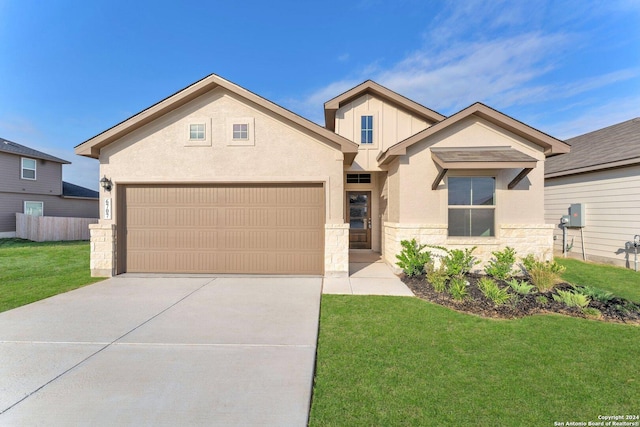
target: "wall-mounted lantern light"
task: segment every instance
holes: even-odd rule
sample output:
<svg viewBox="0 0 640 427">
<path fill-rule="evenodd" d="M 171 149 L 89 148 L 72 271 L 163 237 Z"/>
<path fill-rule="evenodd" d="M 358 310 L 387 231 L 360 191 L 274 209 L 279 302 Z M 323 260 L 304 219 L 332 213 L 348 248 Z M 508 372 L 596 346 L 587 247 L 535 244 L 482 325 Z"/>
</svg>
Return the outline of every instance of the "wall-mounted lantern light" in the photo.
<svg viewBox="0 0 640 427">
<path fill-rule="evenodd" d="M 103 189 L 110 192 L 112 188 L 112 182 L 110 179 L 106 178 L 106 174 L 101 180 L 100 178 L 100 184 Z"/>
</svg>

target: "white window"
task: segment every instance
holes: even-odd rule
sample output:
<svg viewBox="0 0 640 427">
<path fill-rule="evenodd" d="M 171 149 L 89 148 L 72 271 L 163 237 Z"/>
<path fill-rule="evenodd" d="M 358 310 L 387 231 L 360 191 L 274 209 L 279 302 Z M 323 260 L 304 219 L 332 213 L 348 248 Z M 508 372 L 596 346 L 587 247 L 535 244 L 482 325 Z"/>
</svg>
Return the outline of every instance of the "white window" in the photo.
<svg viewBox="0 0 640 427">
<path fill-rule="evenodd" d="M 201 123 L 197 124 L 190 124 L 189 127 L 189 139 L 192 140 L 198 141 L 202 141 L 206 139 L 206 128 L 205 124 Z"/>
<path fill-rule="evenodd" d="M 368 115 L 366 116 L 361 116 L 361 144 L 373 144 L 373 115 Z"/>
<path fill-rule="evenodd" d="M 235 123 L 234 122 L 232 132 L 233 130 L 233 140 L 248 140 L 249 138 L 249 125 L 246 123 Z"/>
<path fill-rule="evenodd" d="M 448 236 L 495 236 L 495 177 L 448 177 Z"/>
<path fill-rule="evenodd" d="M 25 201 L 24 204 L 24 214 L 27 215 L 39 216 L 43 216 L 43 202 L 29 201 Z"/>
<path fill-rule="evenodd" d="M 36 159 L 22 158 L 21 173 L 21 179 L 36 180 Z"/>
</svg>

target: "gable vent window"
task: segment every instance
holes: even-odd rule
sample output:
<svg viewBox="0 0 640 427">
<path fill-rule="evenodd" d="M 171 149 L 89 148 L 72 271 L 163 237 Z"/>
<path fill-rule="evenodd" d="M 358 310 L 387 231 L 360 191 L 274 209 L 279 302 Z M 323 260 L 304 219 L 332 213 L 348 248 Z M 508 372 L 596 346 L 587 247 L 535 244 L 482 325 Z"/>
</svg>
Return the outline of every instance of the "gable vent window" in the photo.
<svg viewBox="0 0 640 427">
<path fill-rule="evenodd" d="M 36 179 L 36 160 L 34 159 L 22 158 L 21 171 L 21 179 L 34 180 Z"/>
<path fill-rule="evenodd" d="M 371 174 L 347 174 L 347 183 L 371 183 Z"/>
<path fill-rule="evenodd" d="M 369 115 L 370 116 L 361 116 L 361 144 L 373 144 L 373 116 Z"/>
<path fill-rule="evenodd" d="M 190 124 L 189 128 L 190 136 L 190 140 L 199 140 L 197 141 L 205 140 L 205 124 Z"/>
</svg>

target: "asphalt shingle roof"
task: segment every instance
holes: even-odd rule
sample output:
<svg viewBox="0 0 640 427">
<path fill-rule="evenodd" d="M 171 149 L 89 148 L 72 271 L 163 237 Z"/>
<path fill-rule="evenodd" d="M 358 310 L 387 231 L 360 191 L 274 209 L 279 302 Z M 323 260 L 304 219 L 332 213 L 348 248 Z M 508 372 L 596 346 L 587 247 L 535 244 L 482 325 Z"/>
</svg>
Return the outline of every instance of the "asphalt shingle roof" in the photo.
<svg viewBox="0 0 640 427">
<path fill-rule="evenodd" d="M 566 140 L 571 146 L 570 153 L 548 158 L 545 163 L 545 175 L 555 174 L 564 175 L 575 173 L 584 168 L 603 169 L 616 162 L 626 161 L 633 162 L 634 158 L 640 164 L 640 117 Z"/>
<path fill-rule="evenodd" d="M 0 138 L 0 152 L 4 152 L 32 158 L 48 160 L 64 164 L 70 164 L 70 162 L 45 153 L 25 146 L 2 138 Z"/>
<path fill-rule="evenodd" d="M 97 191 L 63 181 L 63 197 L 71 197 L 94 198 L 99 198 L 99 192 Z"/>
</svg>

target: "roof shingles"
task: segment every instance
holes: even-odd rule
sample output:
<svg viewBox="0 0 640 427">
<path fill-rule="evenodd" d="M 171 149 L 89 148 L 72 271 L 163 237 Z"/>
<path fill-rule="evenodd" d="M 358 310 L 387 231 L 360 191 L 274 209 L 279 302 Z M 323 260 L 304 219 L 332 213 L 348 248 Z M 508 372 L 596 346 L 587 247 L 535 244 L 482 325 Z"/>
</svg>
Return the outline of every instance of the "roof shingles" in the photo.
<svg viewBox="0 0 640 427">
<path fill-rule="evenodd" d="M 2 138 L 0 138 L 0 152 L 4 152 L 17 155 L 40 159 L 48 160 L 64 164 L 70 164 L 70 162 L 56 157 L 31 148 L 22 145 Z"/>
</svg>

